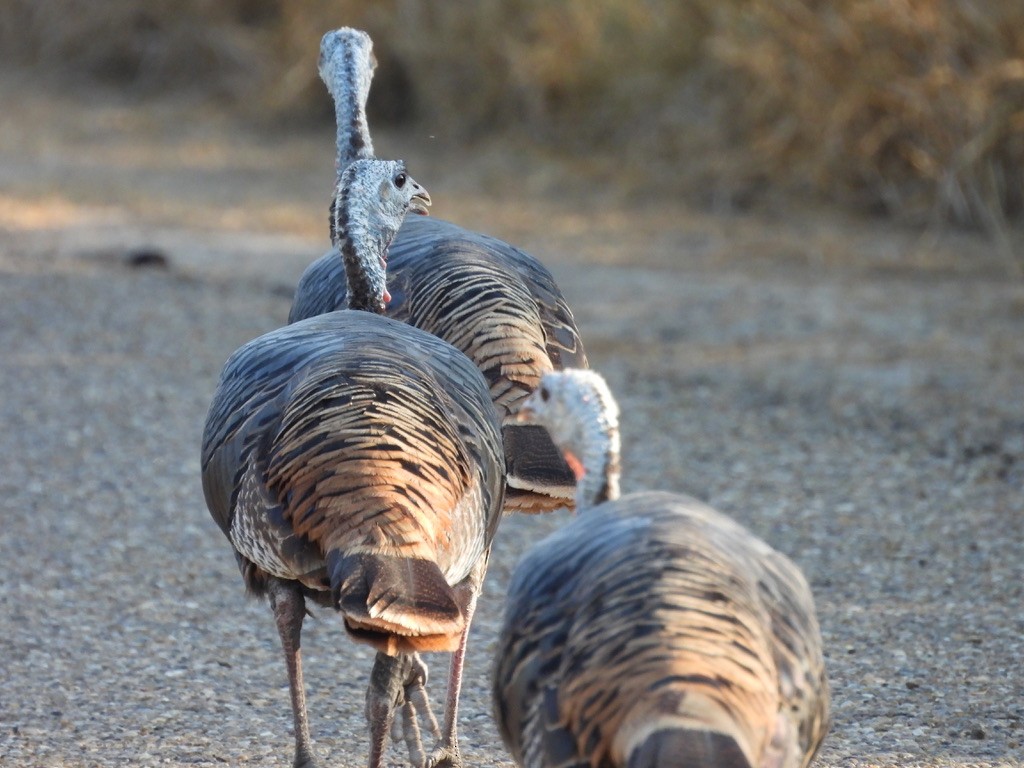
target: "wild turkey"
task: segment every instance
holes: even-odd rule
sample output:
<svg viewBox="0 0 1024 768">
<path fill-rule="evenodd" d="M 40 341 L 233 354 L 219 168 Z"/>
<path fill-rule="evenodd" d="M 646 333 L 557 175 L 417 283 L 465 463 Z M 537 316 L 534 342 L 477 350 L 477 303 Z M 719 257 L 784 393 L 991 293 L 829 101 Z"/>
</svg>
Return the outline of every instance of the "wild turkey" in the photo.
<svg viewBox="0 0 1024 768">
<path fill-rule="evenodd" d="M 378 649 L 367 696 L 371 768 L 382 766 L 385 742 L 396 708 L 401 710 L 412 763 L 423 765 L 416 714 L 432 719 L 423 689 L 425 668 L 416 653 L 425 650 L 455 651 L 444 730 L 433 764 L 457 764 L 456 710 L 466 636 L 502 507 L 504 464 L 499 425 L 483 375 L 463 354 L 439 338 L 376 313 L 381 311 L 386 248 L 408 209 L 423 213 L 430 198 L 398 162 L 367 160 L 351 164 L 342 177 L 331 227 L 348 271 L 350 310 L 325 314 L 272 331 L 240 347 L 225 364 L 206 422 L 202 450 L 202 482 L 209 511 L 233 545 L 248 591 L 269 596 L 288 665 L 296 744 L 295 766 L 313 766 L 299 646 L 306 599 L 339 610 L 350 637 Z"/>
<path fill-rule="evenodd" d="M 574 477 L 542 428 L 515 423 L 514 414 L 521 399 L 535 389 L 543 372 L 566 367 L 587 367 L 587 360 L 572 314 L 550 272 L 532 256 L 500 240 L 431 218 L 411 217 L 403 225 L 390 250 L 388 269 L 389 300 L 386 314 L 439 336 L 463 351 L 483 371 L 502 420 L 507 467 L 506 510 L 540 513 L 572 505 Z M 376 63 L 369 35 L 346 27 L 326 34 L 321 43 L 319 72 L 334 100 L 337 120 L 337 167 L 339 175 L 352 160 L 374 156 L 364 107 Z M 289 323 L 346 306 L 346 281 L 337 249 L 329 251 L 307 268 L 298 284 L 289 318 Z"/>
<path fill-rule="evenodd" d="M 603 379 L 592 371 L 563 371 L 544 375 L 539 388 L 521 407 L 520 418 L 545 426 L 579 472 L 576 519 L 529 550 L 514 571 L 497 652 L 493 691 L 499 730 L 517 762 L 529 768 L 712 766 L 735 768 L 790 768 L 809 764 L 827 729 L 829 703 L 818 624 L 809 587 L 796 565 L 732 520 L 692 498 L 663 492 L 641 492 L 619 497 L 619 444 L 617 407 Z"/>
</svg>

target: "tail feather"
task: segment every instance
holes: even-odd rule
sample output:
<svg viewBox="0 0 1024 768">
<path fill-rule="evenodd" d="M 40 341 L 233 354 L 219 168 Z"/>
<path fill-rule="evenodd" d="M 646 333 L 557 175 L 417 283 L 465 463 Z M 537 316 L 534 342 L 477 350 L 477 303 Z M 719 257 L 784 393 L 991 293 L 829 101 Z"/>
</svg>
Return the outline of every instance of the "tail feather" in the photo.
<svg viewBox="0 0 1024 768">
<path fill-rule="evenodd" d="M 380 632 L 410 637 L 429 636 L 459 636 L 465 625 L 465 619 L 456 592 L 446 581 L 436 564 L 428 560 L 363 553 L 348 555 L 333 551 L 326 558 L 327 570 L 336 607 L 343 612 L 349 626 L 369 633 Z"/>
<path fill-rule="evenodd" d="M 691 768 L 752 768 L 741 748 L 733 738 L 725 734 L 712 731 L 692 729 L 665 729 L 654 731 L 628 754 L 627 768 L 666 768 L 673 766 L 685 765 Z"/>
</svg>

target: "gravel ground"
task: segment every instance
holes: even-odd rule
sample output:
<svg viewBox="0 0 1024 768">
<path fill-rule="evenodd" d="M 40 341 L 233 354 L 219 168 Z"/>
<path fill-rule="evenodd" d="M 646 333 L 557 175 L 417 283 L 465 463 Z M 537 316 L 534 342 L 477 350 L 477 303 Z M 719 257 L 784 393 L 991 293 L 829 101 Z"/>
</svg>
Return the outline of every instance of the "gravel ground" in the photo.
<svg viewBox="0 0 1024 768">
<path fill-rule="evenodd" d="M 983 241 L 959 235 L 923 242 L 875 223 L 814 216 L 768 221 L 752 216 L 699 216 L 663 209 L 625 214 L 606 202 L 594 208 L 541 199 L 512 210 L 481 195 L 446 216 L 489 223 L 547 260 L 573 304 L 594 365 L 605 373 L 624 407 L 624 490 L 655 487 L 693 493 L 740 520 L 803 566 L 817 597 L 833 691 L 834 721 L 819 766 L 998 766 L 1024 764 L 1024 493 L 1024 285 L 1003 278 Z M 284 665 L 268 607 L 245 598 L 229 547 L 204 509 L 197 455 L 204 416 L 221 364 L 238 344 L 283 322 L 296 275 L 323 247 L 322 239 L 170 226 L 176 208 L 155 227 L 129 214 L 89 218 L 76 209 L 63 221 L 36 187 L 18 196 L 38 158 L 0 153 L 6 188 L 0 199 L 0 391 L 0 482 L 7 523 L 0 530 L 0 649 L 0 764 L 22 766 L 289 765 L 292 745 Z M 315 746 L 325 765 L 360 766 L 367 751 L 361 707 L 371 655 L 348 641 L 332 615 L 307 621 L 304 646 Z M 510 766 L 489 716 L 488 674 L 504 586 L 521 549 L 565 519 L 556 517 L 510 519 L 503 524 L 471 643 L 460 731 L 468 766 Z M 168 256 L 168 265 L 131 266 L 124 257 L 143 244 Z M 91 177 L 82 167 L 54 162 L 44 172 L 82 186 Z M 440 701 L 447 657 L 430 657 L 435 701 Z M 252 170 L 233 177 L 236 190 L 251 190 Z"/>
</svg>

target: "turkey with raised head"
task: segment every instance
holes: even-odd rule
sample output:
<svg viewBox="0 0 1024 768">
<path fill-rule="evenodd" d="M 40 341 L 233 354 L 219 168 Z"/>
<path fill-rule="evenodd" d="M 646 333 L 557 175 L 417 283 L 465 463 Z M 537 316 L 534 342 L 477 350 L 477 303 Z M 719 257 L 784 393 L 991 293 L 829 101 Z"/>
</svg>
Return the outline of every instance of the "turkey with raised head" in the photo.
<svg viewBox="0 0 1024 768">
<path fill-rule="evenodd" d="M 493 692 L 499 730 L 518 764 L 527 768 L 666 768 L 674 766 L 734 768 L 795 768 L 809 764 L 827 731 L 829 701 L 820 636 L 811 591 L 798 566 L 728 517 L 689 497 L 665 492 L 640 492 L 619 496 L 618 408 L 604 380 L 593 371 L 564 371 L 545 374 L 537 391 L 524 402 L 518 417 L 546 427 L 578 473 L 576 519 L 526 552 L 512 577 L 496 658 Z"/>
<path fill-rule="evenodd" d="M 463 351 L 483 372 L 502 421 L 507 467 L 506 510 L 542 513 L 573 505 L 573 475 L 543 429 L 514 421 L 519 402 L 535 389 L 543 373 L 565 367 L 586 368 L 587 361 L 573 315 L 551 273 L 536 258 L 500 240 L 434 218 L 410 217 L 396 236 L 389 253 L 387 315 L 437 335 Z M 365 106 L 376 63 L 368 34 L 344 27 L 327 33 L 321 41 L 319 72 L 334 100 L 337 123 L 337 173 L 342 173 L 349 162 L 374 155 Z M 306 269 L 297 286 L 289 317 L 292 322 L 348 306 L 348 290 L 345 273 L 337 249 L 330 250 Z"/>
<path fill-rule="evenodd" d="M 465 642 L 503 504 L 503 455 L 500 428 L 485 379 L 466 356 L 439 338 L 383 315 L 387 247 L 408 211 L 424 212 L 431 199 L 398 162 L 364 160 L 351 164 L 340 178 L 331 229 L 347 274 L 349 309 L 314 317 L 265 334 L 237 349 L 224 366 L 205 424 L 201 460 L 203 489 L 211 514 L 233 546 L 246 585 L 252 594 L 269 597 L 286 657 L 294 721 L 296 766 L 314 766 L 304 692 L 299 638 L 308 600 L 339 611 L 349 636 L 378 650 L 366 699 L 371 768 L 383 766 L 386 738 L 398 710 L 413 764 L 421 766 L 428 762 L 418 736 L 418 717 L 425 717 L 440 740 L 430 765 L 458 764 L 455 721 Z M 454 651 L 443 734 L 436 729 L 423 688 L 425 669 L 417 653 L 426 650 Z"/>
</svg>

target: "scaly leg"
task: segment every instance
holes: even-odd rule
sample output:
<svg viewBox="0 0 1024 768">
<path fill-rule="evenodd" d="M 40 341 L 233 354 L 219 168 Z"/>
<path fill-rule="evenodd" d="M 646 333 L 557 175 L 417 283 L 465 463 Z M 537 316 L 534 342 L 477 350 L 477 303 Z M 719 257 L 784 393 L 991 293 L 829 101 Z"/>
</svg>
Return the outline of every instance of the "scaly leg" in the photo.
<svg viewBox="0 0 1024 768">
<path fill-rule="evenodd" d="M 366 696 L 366 713 L 370 734 L 369 768 L 383 768 L 387 737 L 392 725 L 395 710 L 403 698 L 404 671 L 402 667 L 405 660 L 402 656 L 394 657 L 378 652 L 371 672 L 369 685 Z"/>
<path fill-rule="evenodd" d="M 405 657 L 404 670 L 404 698 L 400 705 L 401 719 L 396 718 L 392 725 L 392 739 L 396 741 L 400 739 L 405 741 L 413 768 L 423 768 L 426 764 L 426 756 L 424 752 L 419 719 L 423 719 L 435 741 L 440 740 L 440 730 L 436 719 L 433 714 L 425 688 L 428 677 L 428 669 L 417 653 L 412 653 Z"/>
<path fill-rule="evenodd" d="M 284 652 L 288 673 L 295 734 L 295 745 L 294 768 L 316 768 L 316 763 L 312 750 L 306 706 L 300 643 L 301 629 L 305 613 L 305 602 L 301 589 L 297 583 L 273 578 L 269 582 L 269 598 Z"/>
<path fill-rule="evenodd" d="M 452 655 L 445 706 L 444 723 L 440 740 L 433 752 L 429 764 L 429 768 L 461 768 L 462 760 L 458 745 L 457 732 L 457 717 L 463 670 L 470 628 L 476 605 L 482 586 L 490 553 L 489 549 L 478 562 L 470 575 L 468 585 L 470 591 L 465 611 L 465 624 L 458 649 Z"/>
</svg>

